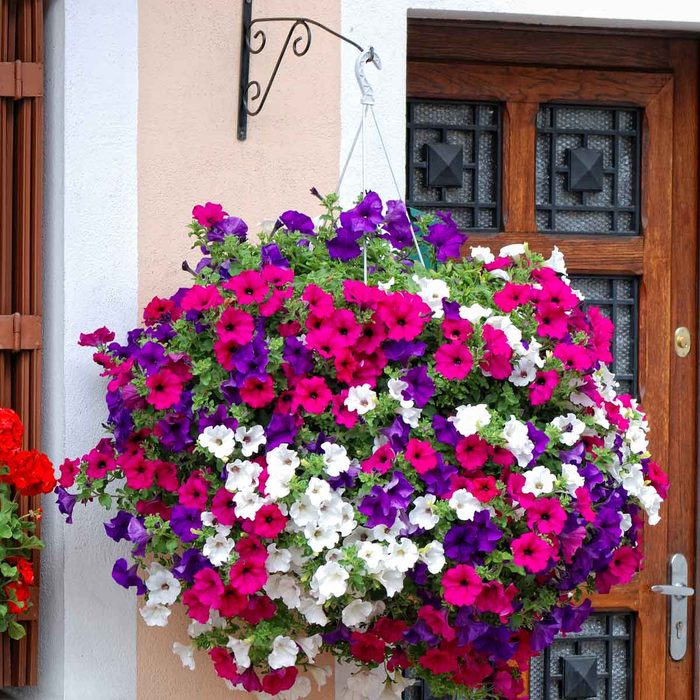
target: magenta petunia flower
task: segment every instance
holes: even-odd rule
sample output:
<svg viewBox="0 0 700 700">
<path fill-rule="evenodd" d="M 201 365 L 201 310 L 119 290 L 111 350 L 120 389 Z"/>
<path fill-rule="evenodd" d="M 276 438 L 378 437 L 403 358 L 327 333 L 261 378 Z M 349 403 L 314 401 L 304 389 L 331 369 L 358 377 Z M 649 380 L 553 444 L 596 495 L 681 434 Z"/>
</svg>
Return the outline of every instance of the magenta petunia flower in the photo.
<svg viewBox="0 0 700 700">
<path fill-rule="evenodd" d="M 534 382 L 529 387 L 529 391 L 530 403 L 535 406 L 545 403 L 550 399 L 558 383 L 559 379 L 558 373 L 554 370 L 548 370 L 544 371 L 537 371 Z"/>
<path fill-rule="evenodd" d="M 223 209 L 222 205 L 217 203 L 207 202 L 203 205 L 196 205 L 192 211 L 192 217 L 203 227 L 208 228 L 221 221 L 228 215 Z"/>
<path fill-rule="evenodd" d="M 531 573 L 538 573 L 544 571 L 547 567 L 551 559 L 555 558 L 556 552 L 554 547 L 542 538 L 533 532 L 528 532 L 512 540 L 513 563 L 517 566 L 522 566 L 527 571 Z"/>
<path fill-rule="evenodd" d="M 472 369 L 473 363 L 472 354 L 467 346 L 459 343 L 447 343 L 440 346 L 435 353 L 435 366 L 438 373 L 450 380 L 462 380 L 466 378 Z"/>
<path fill-rule="evenodd" d="M 170 408 L 178 402 L 182 393 L 183 388 L 183 384 L 179 377 L 172 370 L 164 369 L 148 378 L 145 383 L 149 390 L 146 400 L 158 410 L 162 410 Z"/>
<path fill-rule="evenodd" d="M 414 468 L 420 475 L 437 467 L 437 456 L 430 442 L 413 438 L 411 438 L 408 442 L 405 452 L 405 458 Z"/>
<path fill-rule="evenodd" d="M 419 296 L 405 292 L 398 292 L 387 296 L 378 306 L 378 317 L 386 325 L 388 337 L 393 340 L 405 340 L 410 341 L 420 334 L 431 315 L 430 309 Z"/>
<path fill-rule="evenodd" d="M 240 346 L 246 344 L 252 340 L 254 332 L 254 324 L 253 317 L 244 311 L 230 307 L 224 310 L 224 311 L 216 325 L 216 332 L 220 340 L 226 343 L 231 342 Z"/>
<path fill-rule="evenodd" d="M 180 302 L 181 307 L 186 311 L 201 311 L 216 307 L 223 303 L 223 298 L 215 285 L 209 285 L 205 286 L 197 285 L 186 291 Z"/>
<path fill-rule="evenodd" d="M 263 277 L 260 272 L 253 270 L 245 270 L 222 284 L 222 288 L 233 292 L 238 303 L 242 305 L 246 305 L 255 303 L 259 304 L 265 300 L 269 291 L 269 284 Z"/>
<path fill-rule="evenodd" d="M 467 606 L 473 604 L 481 591 L 483 585 L 481 579 L 471 565 L 461 564 L 446 570 L 442 578 L 442 584 L 444 591 L 443 597 L 448 604 L 459 606 Z"/>
<path fill-rule="evenodd" d="M 560 534 L 567 519 L 567 515 L 558 498 L 540 498 L 527 508 L 527 513 L 526 513 L 528 525 L 532 530 L 544 534 Z"/>
<path fill-rule="evenodd" d="M 320 377 L 301 378 L 294 390 L 294 403 L 297 407 L 300 406 L 309 413 L 314 414 L 322 414 L 332 399 L 332 394 L 328 387 L 324 378 Z"/>
</svg>

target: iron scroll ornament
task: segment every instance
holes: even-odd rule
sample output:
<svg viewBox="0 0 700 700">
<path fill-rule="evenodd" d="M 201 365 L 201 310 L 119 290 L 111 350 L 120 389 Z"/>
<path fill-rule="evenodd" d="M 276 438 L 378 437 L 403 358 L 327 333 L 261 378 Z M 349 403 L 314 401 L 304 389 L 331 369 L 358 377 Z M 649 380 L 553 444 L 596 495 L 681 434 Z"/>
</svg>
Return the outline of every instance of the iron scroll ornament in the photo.
<svg viewBox="0 0 700 700">
<path fill-rule="evenodd" d="M 248 118 L 259 114 L 263 109 L 282 62 L 290 47 L 294 56 L 303 57 L 310 50 L 312 42 L 312 26 L 320 29 L 351 45 L 362 53 L 363 49 L 359 44 L 317 21 L 306 17 L 265 17 L 252 19 L 252 8 L 253 0 L 243 0 L 242 26 L 237 137 L 241 140 L 246 140 Z M 265 86 L 258 80 L 250 78 L 250 66 L 251 56 L 262 53 L 267 45 L 267 35 L 264 29 L 256 26 L 265 23 L 285 23 L 290 25 L 274 66 Z"/>
</svg>

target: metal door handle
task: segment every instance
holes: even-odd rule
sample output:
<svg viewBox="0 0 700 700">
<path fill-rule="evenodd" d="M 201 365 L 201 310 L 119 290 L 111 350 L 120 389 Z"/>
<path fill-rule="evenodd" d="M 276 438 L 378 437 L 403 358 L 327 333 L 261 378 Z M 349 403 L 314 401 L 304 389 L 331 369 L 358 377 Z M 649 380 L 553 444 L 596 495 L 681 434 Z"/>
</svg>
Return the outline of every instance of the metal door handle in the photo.
<svg viewBox="0 0 700 700">
<path fill-rule="evenodd" d="M 676 583 L 671 585 L 667 584 L 657 585 L 653 585 L 651 588 L 652 592 L 658 593 L 664 595 L 676 597 L 680 598 L 693 596 L 695 592 L 693 588 L 685 586 L 679 583 Z"/>
<path fill-rule="evenodd" d="M 669 639 L 669 654 L 673 660 L 678 661 L 683 659 L 687 651 L 688 605 L 688 598 L 694 595 L 694 589 L 688 585 L 688 565 L 685 556 L 679 552 L 670 557 L 669 566 L 669 575 L 670 583 L 651 586 L 651 591 L 669 597 L 669 623 L 668 627 Z"/>
</svg>

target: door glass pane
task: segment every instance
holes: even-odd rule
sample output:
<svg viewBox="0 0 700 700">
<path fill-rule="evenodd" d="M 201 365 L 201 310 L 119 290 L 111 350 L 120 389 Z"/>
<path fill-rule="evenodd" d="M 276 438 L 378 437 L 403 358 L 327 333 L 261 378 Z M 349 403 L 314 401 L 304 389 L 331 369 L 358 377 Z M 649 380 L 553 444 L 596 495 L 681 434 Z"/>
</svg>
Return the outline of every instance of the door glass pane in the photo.
<svg viewBox="0 0 700 700">
<path fill-rule="evenodd" d="M 565 105 L 547 104 L 540 108 L 537 120 L 536 151 L 536 217 L 538 230 L 547 232 L 634 235 L 639 233 L 640 132 L 641 112 L 635 108 L 620 108 L 583 105 Z"/>
<path fill-rule="evenodd" d="M 613 321 L 615 328 L 612 345 L 613 362 L 610 368 L 616 375 L 621 393 L 637 394 L 638 313 L 638 278 L 633 276 L 587 276 L 571 274 L 571 286 L 582 293 L 585 297 L 584 307 L 597 306 L 605 316 Z"/>
<path fill-rule="evenodd" d="M 499 103 L 410 100 L 408 104 L 407 147 L 407 202 L 409 206 L 428 212 L 449 211 L 460 229 L 474 231 L 498 231 L 500 226 L 501 130 L 501 108 Z"/>
<path fill-rule="evenodd" d="M 630 613 L 595 613 L 583 624 L 581 632 L 556 638 L 551 648 L 532 660 L 530 668 L 530 700 L 560 700 L 570 698 L 589 698 L 597 700 L 631 700 L 633 689 L 633 653 L 634 615 Z"/>
</svg>

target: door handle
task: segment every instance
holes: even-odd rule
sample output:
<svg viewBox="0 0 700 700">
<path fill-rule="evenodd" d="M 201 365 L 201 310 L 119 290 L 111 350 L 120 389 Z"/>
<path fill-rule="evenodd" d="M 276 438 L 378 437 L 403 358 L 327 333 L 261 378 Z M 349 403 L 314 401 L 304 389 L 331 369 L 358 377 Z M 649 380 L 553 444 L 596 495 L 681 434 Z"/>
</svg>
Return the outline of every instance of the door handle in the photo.
<svg viewBox="0 0 700 700">
<path fill-rule="evenodd" d="M 669 597 L 669 653 L 672 659 L 678 661 L 683 659 L 687 651 L 688 603 L 688 598 L 694 595 L 694 589 L 688 586 L 688 565 L 685 556 L 680 553 L 675 553 L 669 561 L 669 572 L 670 584 L 659 584 L 651 586 L 651 591 Z"/>
<path fill-rule="evenodd" d="M 659 593 L 659 594 L 681 598 L 693 596 L 695 592 L 693 588 L 682 585 L 682 584 L 677 583 L 669 585 L 668 584 L 658 585 L 653 585 L 651 588 L 652 592 Z"/>
</svg>

